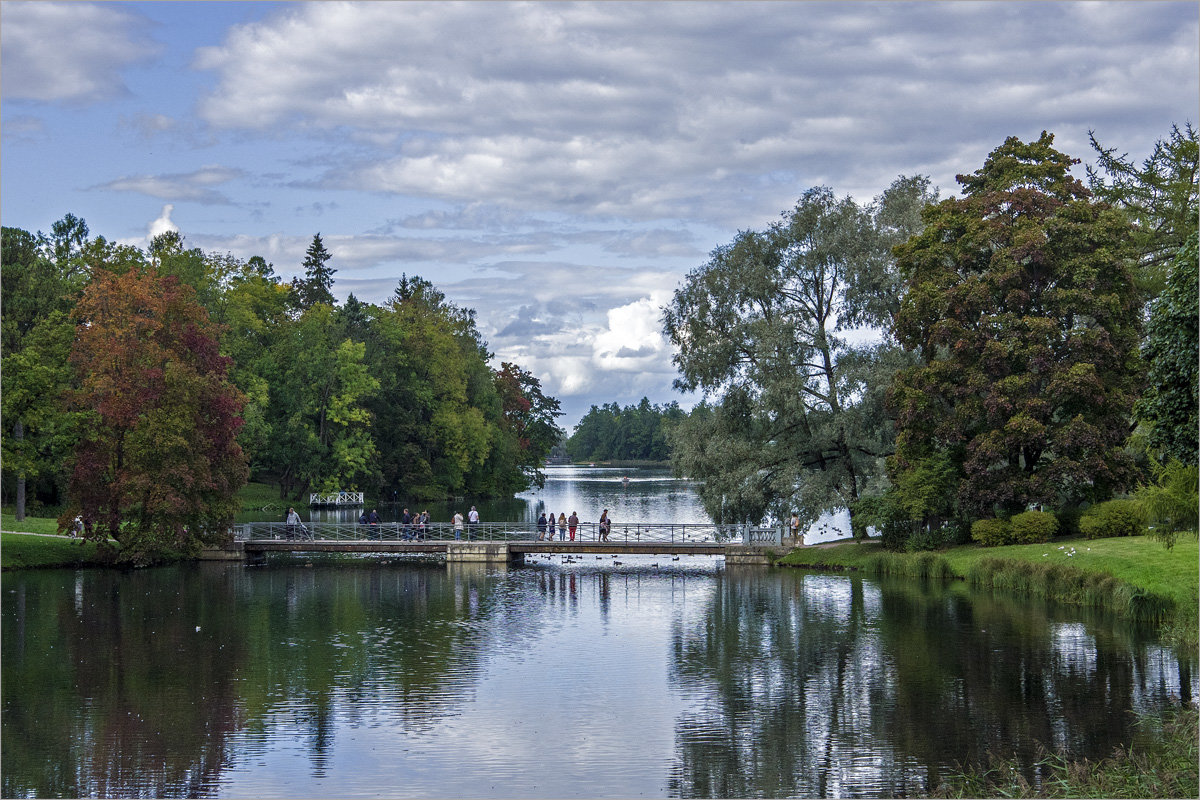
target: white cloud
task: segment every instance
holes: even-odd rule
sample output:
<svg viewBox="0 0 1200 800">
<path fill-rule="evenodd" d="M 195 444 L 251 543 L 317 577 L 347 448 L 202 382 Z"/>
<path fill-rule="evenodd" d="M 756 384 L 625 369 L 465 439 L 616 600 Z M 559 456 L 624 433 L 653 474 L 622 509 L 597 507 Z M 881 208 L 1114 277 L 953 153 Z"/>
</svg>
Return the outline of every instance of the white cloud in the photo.
<svg viewBox="0 0 1200 800">
<path fill-rule="evenodd" d="M 653 295 L 607 311 L 607 328 L 592 339 L 593 361 L 596 368 L 608 372 L 673 372 L 671 365 L 671 347 L 661 333 L 661 308 L 666 302 L 667 297 Z"/>
<path fill-rule="evenodd" d="M 215 126 L 270 131 L 282 129 L 355 136 L 380 148 L 372 157 L 329 168 L 323 185 L 464 202 L 503 202 L 522 208 L 648 219 L 693 217 L 728 226 L 752 225 L 786 207 L 805 187 L 822 182 L 866 200 L 880 192 L 899 173 L 925 172 L 950 192 L 963 162 L 948 167 L 944 142 L 953 141 L 976 162 L 1008 135 L 1031 137 L 1048 128 L 1085 147 L 1088 127 L 1121 133 L 1132 97 L 1146 114 L 1173 119 L 1196 105 L 1196 11 L 1187 4 L 1119 4 L 1120 10 L 1100 10 L 1095 3 L 715 3 L 465 3 L 321 3 L 292 6 L 267 21 L 235 27 L 220 46 L 199 50 L 195 64 L 218 75 L 216 89 L 200 103 L 200 113 Z"/>
<path fill-rule="evenodd" d="M 161 199 L 196 202 L 203 204 L 231 204 L 230 199 L 213 187 L 243 177 L 241 169 L 230 168 L 217 165 L 208 165 L 192 172 L 158 175 L 142 175 L 122 177 L 93 188 L 124 192 L 134 192 Z"/>
<path fill-rule="evenodd" d="M 152 221 L 148 227 L 148 232 L 147 241 L 153 240 L 155 237 L 168 232 L 178 232 L 179 228 L 170 218 L 174 208 L 173 204 L 166 204 L 163 207 L 159 217 Z"/>
<path fill-rule="evenodd" d="M 0 49 L 3 71 L 4 98 L 48 102 L 96 103 L 128 92 L 120 74 L 125 68 L 156 56 L 162 48 L 148 39 L 145 20 L 113 5 L 88 3 L 4 2 L 0 7 Z"/>
</svg>

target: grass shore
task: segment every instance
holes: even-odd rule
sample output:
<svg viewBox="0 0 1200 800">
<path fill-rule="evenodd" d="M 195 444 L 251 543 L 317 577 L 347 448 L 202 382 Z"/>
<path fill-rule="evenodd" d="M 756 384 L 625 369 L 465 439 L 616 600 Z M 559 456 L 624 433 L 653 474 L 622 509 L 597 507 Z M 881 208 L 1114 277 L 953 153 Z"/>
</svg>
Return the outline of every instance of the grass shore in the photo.
<svg viewBox="0 0 1200 800">
<path fill-rule="evenodd" d="M 1081 538 L 1061 539 L 1042 544 L 989 547 L 965 545 L 935 552 L 897 553 L 885 551 L 878 540 L 800 547 L 780 559 L 779 565 L 818 570 L 858 570 L 868 574 L 891 574 L 967 580 L 978 587 L 1072 604 L 1107 607 L 1124 616 L 1164 624 L 1166 635 L 1177 644 L 1194 648 L 1200 636 L 1200 543 L 1195 536 L 1183 536 L 1170 551 L 1148 536 L 1088 540 Z"/>
<path fill-rule="evenodd" d="M 7 570 L 19 569 L 98 566 L 103 564 L 97 555 L 97 544 L 67 537 L 42 533 L 16 532 L 11 530 L 8 515 L 4 515 L 3 530 L 0 534 L 0 569 Z M 27 527 L 23 523 L 18 527 Z"/>
</svg>

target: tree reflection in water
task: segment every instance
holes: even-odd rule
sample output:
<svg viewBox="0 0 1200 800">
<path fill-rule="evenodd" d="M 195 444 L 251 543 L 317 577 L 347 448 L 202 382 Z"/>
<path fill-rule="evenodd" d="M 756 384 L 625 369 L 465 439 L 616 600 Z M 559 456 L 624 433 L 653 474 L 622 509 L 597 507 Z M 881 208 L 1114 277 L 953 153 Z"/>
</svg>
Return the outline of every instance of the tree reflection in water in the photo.
<svg viewBox="0 0 1200 800">
<path fill-rule="evenodd" d="M 995 754 L 1034 764 L 1042 746 L 1090 757 L 1104 756 L 1131 734 L 1131 709 L 1159 708 L 1169 700 L 1170 681 L 1147 680 L 1146 644 L 1137 628 L 1080 612 L 970 593 L 963 585 L 802 574 L 784 580 L 765 571 L 727 569 L 702 629 L 675 629 L 673 679 L 694 697 L 694 707 L 676 723 L 678 762 L 671 775 L 670 794 L 685 797 L 752 797 L 909 796 L 936 787 L 944 770 Z"/>
<path fill-rule="evenodd" d="M 648 564 L 616 571 L 603 559 L 570 568 L 549 560 L 521 569 L 389 561 L 328 564 L 293 562 L 260 569 L 207 565 L 136 571 L 26 571 L 3 575 L 0 789 L 4 796 L 376 795 L 582 797 L 649 795 L 724 797 L 904 796 L 934 786 L 946 768 L 993 753 L 1033 762 L 1039 743 L 1089 757 L 1105 755 L 1131 731 L 1128 709 L 1154 711 L 1192 684 L 1190 663 L 1180 664 L 1136 628 L 1084 613 L 974 594 L 965 587 L 714 566 L 661 570 Z"/>
</svg>

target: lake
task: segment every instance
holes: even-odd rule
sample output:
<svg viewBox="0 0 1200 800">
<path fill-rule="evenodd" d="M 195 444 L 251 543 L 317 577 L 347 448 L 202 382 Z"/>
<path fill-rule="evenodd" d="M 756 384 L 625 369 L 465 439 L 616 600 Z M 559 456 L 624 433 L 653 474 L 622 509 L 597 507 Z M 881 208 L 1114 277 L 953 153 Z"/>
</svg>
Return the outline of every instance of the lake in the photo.
<svg viewBox="0 0 1200 800">
<path fill-rule="evenodd" d="M 200 564 L 142 570 L 41 570 L 3 573 L 0 610 L 0 791 L 4 796 L 419 797 L 890 797 L 924 792 L 956 765 L 995 753 L 1033 764 L 1043 747 L 1101 758 L 1132 734 L 1133 716 L 1198 694 L 1195 656 L 1178 657 L 1147 629 L 1098 613 L 977 593 L 963 585 L 725 566 L 721 558 L 699 556 L 591 558 L 568 564 L 557 558 L 531 558 L 525 566 L 443 564 L 434 559 L 308 555 L 270 558 L 264 566 Z M 532 498 L 555 508 L 598 503 L 632 516 L 642 499 L 622 486 L 591 487 L 587 474 Z"/>
</svg>

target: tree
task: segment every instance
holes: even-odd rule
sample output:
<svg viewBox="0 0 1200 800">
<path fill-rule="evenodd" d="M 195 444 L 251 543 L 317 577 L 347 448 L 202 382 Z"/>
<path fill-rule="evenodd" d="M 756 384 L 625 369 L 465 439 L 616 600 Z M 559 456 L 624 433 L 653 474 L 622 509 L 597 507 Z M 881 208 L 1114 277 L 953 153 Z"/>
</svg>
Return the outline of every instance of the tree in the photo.
<svg viewBox="0 0 1200 800">
<path fill-rule="evenodd" d="M 938 527 L 947 516 L 971 519 L 1021 511 L 1039 503 L 1054 507 L 1103 499 L 1128 485 L 1134 473 L 1124 448 L 1132 405 L 1138 393 L 1138 299 L 1128 267 L 1130 225 L 1122 213 L 1094 199 L 1068 171 L 1077 161 L 1052 148 L 1053 136 L 1044 132 L 1036 142 L 1024 143 L 1013 136 L 990 154 L 979 171 L 958 178 L 965 195 L 926 208 L 924 232 L 895 249 L 908 285 L 894 323 L 897 338 L 920 362 L 897 373 L 891 396 L 897 416 L 897 439 L 891 474 L 896 484 L 918 485 L 911 477 L 924 472 L 948 487 L 936 497 L 912 498 L 911 507 L 922 510 L 925 527 Z"/>
<path fill-rule="evenodd" d="M 687 416 L 675 402 L 660 407 L 643 397 L 637 406 L 619 407 L 615 404 L 605 404 L 602 408 L 593 405 L 580 421 L 565 445 L 570 456 L 573 460 L 606 460 L 610 459 L 664 461 L 670 458 L 671 452 L 666 439 L 666 430 Z"/>
<path fill-rule="evenodd" d="M 515 436 L 517 443 L 517 467 L 529 485 L 543 486 L 546 478 L 541 468 L 550 451 L 564 437 L 564 432 L 555 421 L 561 414 L 559 401 L 544 394 L 538 379 L 515 364 L 503 361 L 500 369 L 495 372 L 495 385 L 501 401 L 503 418 L 503 429 Z"/>
<path fill-rule="evenodd" d="M 1200 349 L 1198 281 L 1198 235 L 1194 231 L 1174 260 L 1167 277 L 1165 289 L 1152 304 L 1142 356 L 1148 368 L 1145 393 L 1136 405 L 1137 418 L 1148 425 L 1147 442 L 1165 464 L 1173 458 L 1184 464 L 1196 464 L 1200 456 L 1200 413 L 1200 379 L 1196 356 Z"/>
<path fill-rule="evenodd" d="M 700 495 L 709 513 L 722 522 L 757 520 L 770 511 L 781 516 L 796 508 L 811 521 L 825 510 L 852 506 L 865 493 L 881 491 L 882 459 L 891 452 L 891 427 L 881 410 L 882 390 L 903 357 L 890 345 L 852 346 L 842 334 L 854 325 L 879 325 L 888 305 L 871 299 L 879 287 L 895 282 L 889 275 L 888 246 L 913 226 L 914 211 L 929 195 L 927 180 L 902 178 L 869 209 L 862 209 L 849 198 L 838 199 L 825 186 L 808 190 L 790 212 L 764 232 L 743 231 L 729 244 L 715 250 L 707 264 L 691 273 L 664 313 L 664 329 L 679 351 L 674 361 L 682 373 L 675 386 L 686 391 L 703 390 L 714 402 L 675 427 L 671 439 L 677 471 L 702 481 Z"/>
<path fill-rule="evenodd" d="M 265 378 L 269 387 L 268 420 L 272 434 L 263 457 L 264 470 L 279 485 L 281 499 L 292 493 L 297 500 L 312 488 L 328 491 L 357 488 L 359 484 L 374 479 L 377 450 L 370 430 L 372 419 L 366 402 L 379 389 L 379 381 L 371 375 L 364 358 L 366 346 L 340 335 L 331 305 L 318 304 L 305 311 L 299 319 L 286 321 L 278 335 Z"/>
<path fill-rule="evenodd" d="M 58 501 L 62 460 L 70 443 L 70 417 L 63 415 L 59 406 L 62 393 L 70 384 L 71 376 L 66 366 L 67 349 L 75 332 L 68 314 L 83 278 L 72 268 L 87 232 L 86 223 L 68 214 L 67 219 L 54 224 L 63 237 L 56 256 L 49 240 L 16 228 L 3 227 L 0 245 L 0 308 L 3 390 L 0 394 L 5 430 L 2 440 L 4 473 L 14 488 L 14 511 L 18 520 L 25 518 L 27 481 L 33 480 L 36 503 L 39 483 L 52 502 Z"/>
<path fill-rule="evenodd" d="M 305 277 L 294 282 L 293 286 L 301 309 L 307 309 L 318 303 L 334 305 L 335 300 L 331 291 L 335 270 L 326 264 L 332 256 L 325 248 L 319 233 L 317 233 L 307 249 L 303 263 Z"/>
<path fill-rule="evenodd" d="M 1168 139 L 1156 141 L 1152 152 L 1139 169 L 1126 155 L 1116 155 L 1116 148 L 1104 148 L 1096 139 L 1093 132 L 1089 132 L 1090 143 L 1097 154 L 1099 169 L 1088 166 L 1087 173 L 1090 187 L 1097 197 L 1125 210 L 1133 223 L 1132 236 L 1139 263 L 1135 276 L 1144 298 L 1153 299 L 1162 290 L 1170 264 L 1200 223 L 1200 142 L 1196 131 L 1189 122 L 1182 130 L 1174 124 Z"/>
<path fill-rule="evenodd" d="M 70 395 L 71 407 L 91 417 L 75 450 L 70 489 L 72 505 L 59 521 L 64 528 L 76 512 L 83 516 L 89 538 L 105 543 L 110 537 L 120 543 L 119 559 L 143 564 L 167 550 L 195 551 L 199 546 L 224 541 L 239 505 L 236 494 L 247 478 L 246 460 L 236 441 L 242 397 L 227 379 L 229 359 L 219 354 L 216 327 L 195 299 L 193 290 L 171 275 L 164 278 L 131 270 L 119 276 L 100 269 L 74 310 L 81 324 L 70 356 L 80 385 Z"/>
</svg>

